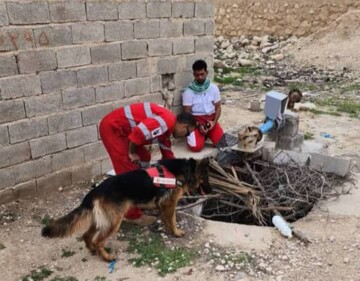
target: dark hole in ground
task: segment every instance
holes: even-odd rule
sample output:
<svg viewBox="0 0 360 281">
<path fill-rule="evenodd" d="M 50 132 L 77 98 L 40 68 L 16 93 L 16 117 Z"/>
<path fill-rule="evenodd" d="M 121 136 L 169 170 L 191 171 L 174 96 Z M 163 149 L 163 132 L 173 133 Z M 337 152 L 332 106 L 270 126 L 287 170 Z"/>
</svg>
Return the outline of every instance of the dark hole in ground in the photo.
<svg viewBox="0 0 360 281">
<path fill-rule="evenodd" d="M 210 199 L 203 204 L 201 216 L 207 219 L 218 221 L 252 225 L 273 226 L 272 221 L 274 214 L 273 209 L 269 209 L 269 206 L 278 206 L 276 208 L 287 221 L 291 223 L 306 216 L 312 209 L 315 203 L 322 199 L 339 195 L 339 194 L 334 188 L 334 184 L 340 183 L 339 178 L 334 175 L 328 174 L 322 174 L 317 171 L 311 169 L 307 166 L 301 166 L 293 162 L 285 164 L 276 164 L 265 162 L 261 160 L 261 155 L 253 155 L 251 159 L 247 158 L 248 168 L 244 161 L 244 156 L 231 152 L 221 152 L 216 159 L 218 164 L 228 173 L 231 173 L 231 166 L 235 168 L 237 176 L 241 181 L 254 186 L 259 193 L 259 199 L 255 205 L 262 214 L 262 223 L 255 216 L 247 201 L 247 195 L 237 196 L 227 193 L 220 198 Z M 262 186 L 265 192 L 258 188 L 258 182 Z M 217 189 L 218 194 L 222 190 Z M 250 166 L 252 174 L 248 169 Z"/>
</svg>

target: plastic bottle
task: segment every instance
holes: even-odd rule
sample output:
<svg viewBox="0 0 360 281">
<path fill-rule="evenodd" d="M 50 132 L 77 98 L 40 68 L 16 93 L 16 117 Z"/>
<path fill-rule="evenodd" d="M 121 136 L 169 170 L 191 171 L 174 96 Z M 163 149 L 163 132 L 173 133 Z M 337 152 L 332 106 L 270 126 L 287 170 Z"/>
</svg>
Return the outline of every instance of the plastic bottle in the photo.
<svg viewBox="0 0 360 281">
<path fill-rule="evenodd" d="M 286 221 L 280 216 L 278 215 L 274 215 L 272 219 L 272 222 L 277 229 L 281 232 L 281 234 L 289 238 L 293 237 L 292 236 L 292 231 L 290 227 Z"/>
</svg>

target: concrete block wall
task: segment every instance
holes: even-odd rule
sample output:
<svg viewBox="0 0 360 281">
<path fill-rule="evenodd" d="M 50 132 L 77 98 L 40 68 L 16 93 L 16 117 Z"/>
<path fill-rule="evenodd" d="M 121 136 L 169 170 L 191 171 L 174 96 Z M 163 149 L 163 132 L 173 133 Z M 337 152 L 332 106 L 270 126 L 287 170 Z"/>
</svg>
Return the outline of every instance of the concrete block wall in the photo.
<svg viewBox="0 0 360 281">
<path fill-rule="evenodd" d="M 213 58 L 214 7 L 211 0 L 199 1 L 184 0 L 112 1 L 76 0 L 13 0 L 0 2 L 0 204 L 28 195 L 33 196 L 38 193 L 56 191 L 60 187 L 65 187 L 101 174 L 112 168 L 98 133 L 98 124 L 102 117 L 114 109 L 138 101 L 150 101 L 170 105 L 175 111 L 179 109 L 181 89 L 191 80 L 191 65 L 196 59 L 203 58 L 212 66 Z"/>
</svg>

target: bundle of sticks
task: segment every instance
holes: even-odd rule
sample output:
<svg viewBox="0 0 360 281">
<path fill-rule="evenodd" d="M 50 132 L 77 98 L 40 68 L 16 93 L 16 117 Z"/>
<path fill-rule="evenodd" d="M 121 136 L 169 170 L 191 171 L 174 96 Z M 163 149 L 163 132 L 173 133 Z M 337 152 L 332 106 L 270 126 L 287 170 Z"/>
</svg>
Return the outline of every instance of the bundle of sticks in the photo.
<svg viewBox="0 0 360 281">
<path fill-rule="evenodd" d="M 206 213 L 203 212 L 203 217 L 210 218 L 226 216 L 230 222 L 239 222 L 237 219 L 246 215 L 257 225 L 271 225 L 270 218 L 275 214 L 280 213 L 284 218 L 290 222 L 302 217 L 306 215 L 317 201 L 321 199 L 333 197 L 350 191 L 336 189 L 341 180 L 344 180 L 333 175 L 321 173 L 306 166 L 302 167 L 295 163 L 291 163 L 286 165 L 278 165 L 260 161 L 255 161 L 251 163 L 244 161 L 238 166 L 220 166 L 215 160 L 211 160 L 210 167 L 209 182 L 213 189 L 213 193 L 202 200 Z"/>
</svg>

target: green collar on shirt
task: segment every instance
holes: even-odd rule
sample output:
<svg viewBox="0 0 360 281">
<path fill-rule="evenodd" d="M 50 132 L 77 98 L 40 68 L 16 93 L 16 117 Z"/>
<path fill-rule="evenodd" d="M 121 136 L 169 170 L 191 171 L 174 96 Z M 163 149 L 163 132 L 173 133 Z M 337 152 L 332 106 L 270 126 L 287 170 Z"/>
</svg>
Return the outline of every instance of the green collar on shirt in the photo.
<svg viewBox="0 0 360 281">
<path fill-rule="evenodd" d="M 210 86 L 210 80 L 208 79 L 207 78 L 203 84 L 200 84 L 194 80 L 195 81 L 192 81 L 188 87 L 190 89 L 194 91 L 195 93 L 195 94 L 203 92 L 207 90 Z"/>
</svg>

